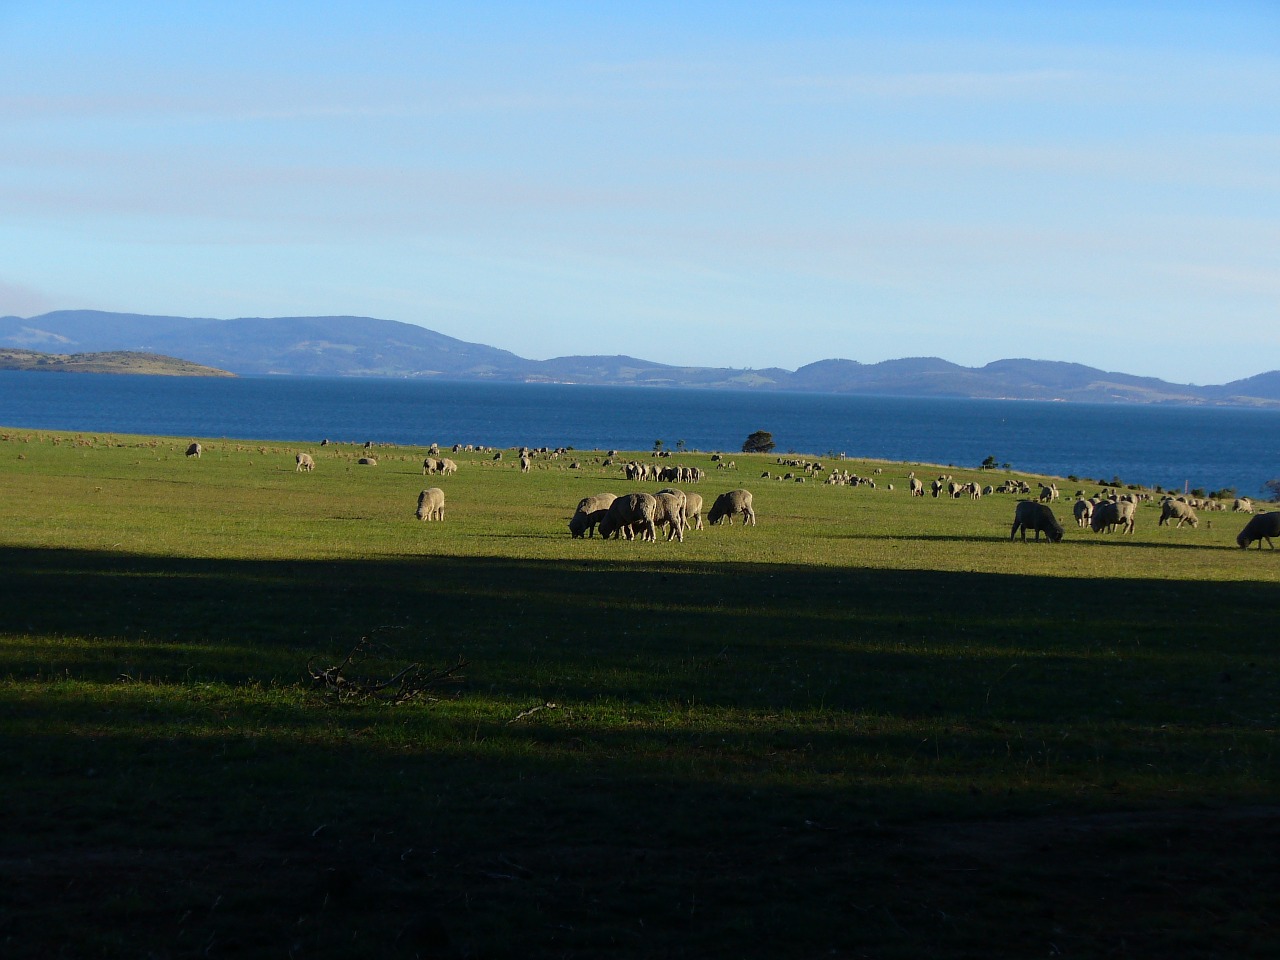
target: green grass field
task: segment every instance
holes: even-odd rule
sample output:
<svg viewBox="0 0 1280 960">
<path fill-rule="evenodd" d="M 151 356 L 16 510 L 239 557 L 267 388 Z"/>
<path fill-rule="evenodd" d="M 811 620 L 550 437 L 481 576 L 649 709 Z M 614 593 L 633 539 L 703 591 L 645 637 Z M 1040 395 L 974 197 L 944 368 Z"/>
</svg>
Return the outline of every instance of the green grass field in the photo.
<svg viewBox="0 0 1280 960">
<path fill-rule="evenodd" d="M 661 488 L 627 481 L 595 451 L 539 461 L 523 476 L 515 456 L 459 453 L 454 477 L 422 477 L 423 448 L 380 447 L 377 467 L 358 466 L 359 448 L 204 439 L 201 459 L 183 456 L 188 440 L 0 429 L 1 720 L 4 817 L 0 819 L 0 956 L 83 957 L 1247 957 L 1280 953 L 1280 793 L 1278 783 L 1280 552 L 1235 547 L 1245 516 L 1202 512 L 1199 529 L 1157 527 L 1158 507 L 1142 505 L 1132 538 L 1077 530 L 1063 502 L 1064 543 L 1009 542 L 1015 496 L 959 501 L 909 498 L 906 471 L 931 479 L 940 467 L 843 460 L 838 466 L 876 478 L 877 490 L 763 480 L 775 457 L 733 453 L 737 471 L 718 471 L 705 453 L 670 458 L 708 471 L 695 490 L 707 501 L 736 486 L 753 490 L 759 526 L 710 526 L 677 544 L 570 539 L 566 521 L 583 495 Z M 369 672 L 468 661 L 461 680 L 409 704 L 335 704 L 312 686 L 307 667 L 336 665 L 362 636 L 378 645 Z M 430 485 L 447 491 L 444 522 L 416 521 L 417 492 Z M 312 453 L 315 473 L 295 473 L 293 454 Z"/>
</svg>

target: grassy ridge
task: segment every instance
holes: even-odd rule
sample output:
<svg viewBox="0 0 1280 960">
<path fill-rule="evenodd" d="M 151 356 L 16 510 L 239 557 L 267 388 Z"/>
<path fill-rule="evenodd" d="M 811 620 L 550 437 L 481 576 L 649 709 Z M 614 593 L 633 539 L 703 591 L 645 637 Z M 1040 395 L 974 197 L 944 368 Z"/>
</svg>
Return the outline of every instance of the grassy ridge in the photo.
<svg viewBox="0 0 1280 960">
<path fill-rule="evenodd" d="M 0 348 L 0 369 L 90 373 L 233 377 L 231 372 L 181 359 L 158 354 L 135 351 L 115 351 L 68 354 L 53 354 L 15 348 Z"/>
<path fill-rule="evenodd" d="M 736 474 L 692 453 L 672 459 L 708 469 L 703 498 L 738 485 L 754 490 L 761 525 L 692 531 L 682 545 L 570 540 L 565 522 L 581 495 L 635 489 L 592 453 L 519 472 L 511 457 L 459 454 L 456 477 L 422 477 L 423 449 L 383 448 L 376 468 L 357 465 L 358 449 L 205 440 L 201 460 L 184 458 L 185 440 L 0 431 L 3 615 L 0 621 L 0 694 L 10 814 L 3 822 L 6 873 L 20 880 L 0 895 L 0 941 L 7 955 L 181 956 L 268 953 L 319 956 L 894 956 L 998 954 L 1248 955 L 1273 942 L 1277 673 L 1273 614 L 1280 591 L 1277 555 L 1234 548 L 1242 517 L 1203 514 L 1200 530 L 1157 528 L 1155 507 L 1143 506 L 1132 539 L 1069 531 L 1062 545 L 1008 543 L 1014 497 L 913 501 L 905 492 L 906 465 L 842 463 L 861 474 L 883 468 L 876 491 L 760 480 L 773 458 L 736 455 Z M 337 662 L 361 635 L 387 645 L 389 670 L 409 660 L 470 660 L 464 685 L 433 704 L 332 708 L 308 690 L 306 664 Z M 412 518 L 418 490 L 430 484 L 447 490 L 446 521 L 424 525 Z M 313 475 L 293 472 L 295 450 L 317 458 Z"/>
</svg>

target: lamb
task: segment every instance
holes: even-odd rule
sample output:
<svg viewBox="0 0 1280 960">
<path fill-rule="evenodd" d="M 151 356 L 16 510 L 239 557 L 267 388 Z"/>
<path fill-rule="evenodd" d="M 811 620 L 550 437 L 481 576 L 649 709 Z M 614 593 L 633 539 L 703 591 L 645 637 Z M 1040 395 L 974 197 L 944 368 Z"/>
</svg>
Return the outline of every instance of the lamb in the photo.
<svg viewBox="0 0 1280 960">
<path fill-rule="evenodd" d="M 655 527 L 666 526 L 668 530 L 668 541 L 674 538 L 683 543 L 683 532 L 685 525 L 685 510 L 686 498 L 685 494 L 679 491 L 668 490 L 657 493 L 655 497 L 657 504 L 654 515 L 654 521 Z"/>
<path fill-rule="evenodd" d="M 704 529 L 702 518 L 703 500 L 702 495 L 695 493 L 686 493 L 685 516 L 685 524 L 687 530 L 691 525 L 693 529 L 700 530 Z"/>
<path fill-rule="evenodd" d="M 609 493 L 603 493 L 584 498 L 578 503 L 573 516 L 568 523 L 572 538 L 582 538 L 584 534 L 592 538 L 597 527 L 604 519 L 609 507 L 616 500 L 616 495 Z"/>
<path fill-rule="evenodd" d="M 442 489 L 433 487 L 422 491 L 419 496 L 416 514 L 418 519 L 426 521 L 437 520 L 443 520 L 444 513 L 445 495 Z"/>
<path fill-rule="evenodd" d="M 1091 528 L 1093 532 L 1099 532 L 1105 529 L 1110 533 L 1118 526 L 1122 533 L 1133 534 L 1135 524 L 1135 504 L 1129 501 L 1105 501 L 1095 506 L 1091 519 Z"/>
<path fill-rule="evenodd" d="M 1259 551 L 1262 547 L 1262 541 L 1266 540 L 1267 544 L 1271 549 L 1275 549 L 1271 538 L 1280 536 L 1280 512 L 1273 511 L 1259 514 L 1252 517 L 1237 537 L 1237 544 L 1242 548 L 1247 549 L 1252 542 L 1257 541 Z"/>
<path fill-rule="evenodd" d="M 1195 511 L 1191 505 L 1183 501 L 1167 498 L 1162 503 L 1162 510 L 1158 525 L 1163 525 L 1167 522 L 1176 519 L 1176 526 L 1180 528 L 1184 522 L 1189 523 L 1194 528 L 1198 526 L 1198 518 Z"/>
<path fill-rule="evenodd" d="M 620 534 L 628 539 L 633 539 L 633 527 L 640 526 L 645 539 L 656 540 L 655 516 L 657 508 L 657 499 L 648 493 L 633 493 L 616 498 L 607 510 L 605 517 L 599 522 L 599 530 L 602 536 L 607 539 Z"/>
<path fill-rule="evenodd" d="M 312 457 L 306 453 L 298 453 L 295 458 L 296 465 L 295 472 L 305 471 L 309 472 L 313 471 L 315 465 Z"/>
<path fill-rule="evenodd" d="M 756 516 L 753 506 L 753 495 L 745 489 L 739 489 L 720 494 L 714 502 L 707 519 L 709 524 L 715 525 L 722 519 L 727 519 L 728 523 L 732 526 L 733 515 L 742 514 L 744 525 L 756 526 Z"/>
<path fill-rule="evenodd" d="M 200 443 L 196 442 L 192 442 L 187 449 L 185 455 L 188 457 L 193 457 L 200 458 L 202 453 L 202 448 Z"/>
<path fill-rule="evenodd" d="M 1039 541 L 1041 532 L 1045 533 L 1047 542 L 1060 542 L 1064 534 L 1063 528 L 1048 505 L 1037 501 L 1023 500 L 1016 505 L 1013 525 L 1011 529 L 1010 540 L 1014 539 L 1015 535 L 1021 532 L 1021 539 L 1025 542 L 1026 529 L 1035 531 L 1035 540 Z"/>
<path fill-rule="evenodd" d="M 1094 506 L 1091 501 L 1083 499 L 1078 499 L 1073 506 L 1073 513 L 1077 523 L 1080 528 L 1084 528 L 1089 525 L 1092 515 Z"/>
</svg>

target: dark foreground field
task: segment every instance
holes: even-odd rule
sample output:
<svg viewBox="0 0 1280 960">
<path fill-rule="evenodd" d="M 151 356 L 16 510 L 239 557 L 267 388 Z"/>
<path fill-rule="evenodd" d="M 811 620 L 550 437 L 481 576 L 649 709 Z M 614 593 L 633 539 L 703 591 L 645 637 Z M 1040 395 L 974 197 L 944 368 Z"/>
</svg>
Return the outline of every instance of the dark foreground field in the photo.
<svg viewBox="0 0 1280 960">
<path fill-rule="evenodd" d="M 571 541 L 563 524 L 581 493 L 631 488 L 592 460 L 577 472 L 549 462 L 523 478 L 512 464 L 462 457 L 456 478 L 422 479 L 420 450 L 388 453 L 374 472 L 350 467 L 353 450 L 316 453 L 316 475 L 293 474 L 291 452 L 208 441 L 201 463 L 182 458 L 180 441 L 14 434 L 0 448 L 5 535 L 0 541 L 0 765 L 4 778 L 0 950 L 5 957 L 669 957 L 1273 956 L 1280 947 L 1280 795 L 1276 781 L 1278 556 L 1235 550 L 1230 516 L 1194 531 L 1158 527 L 1148 506 L 1131 541 L 1076 532 L 1054 547 L 1007 542 L 1013 499 L 910 502 L 906 494 L 760 482 L 761 459 L 727 484 L 713 474 L 696 488 L 708 498 L 734 484 L 755 489 L 761 525 L 693 531 L 684 544 Z M 387 675 L 410 661 L 469 665 L 429 703 L 336 705 L 311 688 L 306 668 L 336 664 L 361 636 L 379 645 L 364 669 Z M 426 484 L 444 486 L 454 506 L 439 525 L 414 521 L 411 501 Z"/>
</svg>

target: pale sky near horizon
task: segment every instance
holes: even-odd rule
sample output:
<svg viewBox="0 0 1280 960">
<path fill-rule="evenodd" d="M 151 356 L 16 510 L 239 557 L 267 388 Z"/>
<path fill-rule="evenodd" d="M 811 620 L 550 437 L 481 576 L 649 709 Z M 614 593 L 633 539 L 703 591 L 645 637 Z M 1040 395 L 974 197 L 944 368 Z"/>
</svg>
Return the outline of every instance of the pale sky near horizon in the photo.
<svg viewBox="0 0 1280 960">
<path fill-rule="evenodd" d="M 1007 357 L 1064 360 L 1179 382 L 1221 383 L 1280 367 L 1280 2 L 662 3 L 157 3 L 0 0 L 0 315 L 79 309 L 210 317 L 353 314 L 405 321 L 537 359 L 572 354 L 627 354 L 674 365 L 794 368 L 816 360 L 937 356 L 972 367 Z"/>
</svg>

